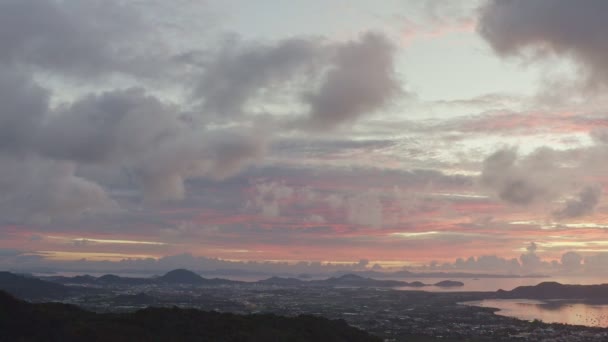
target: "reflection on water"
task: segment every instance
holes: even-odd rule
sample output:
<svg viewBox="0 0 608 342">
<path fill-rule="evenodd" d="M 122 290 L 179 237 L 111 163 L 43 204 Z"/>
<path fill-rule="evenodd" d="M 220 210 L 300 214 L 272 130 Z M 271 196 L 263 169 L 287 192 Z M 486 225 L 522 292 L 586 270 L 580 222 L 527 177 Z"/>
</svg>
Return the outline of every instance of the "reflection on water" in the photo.
<svg viewBox="0 0 608 342">
<path fill-rule="evenodd" d="M 519 299 L 507 299 L 503 300 L 486 300 L 464 303 L 462 304 L 484 307 L 496 308 L 500 310 L 496 314 L 526 320 L 532 320 L 537 319 L 547 323 L 560 323 L 576 325 L 581 325 L 597 327 L 608 327 L 608 305 L 598 305 L 579 303 L 575 303 L 564 301 L 542 301 Z"/>
</svg>

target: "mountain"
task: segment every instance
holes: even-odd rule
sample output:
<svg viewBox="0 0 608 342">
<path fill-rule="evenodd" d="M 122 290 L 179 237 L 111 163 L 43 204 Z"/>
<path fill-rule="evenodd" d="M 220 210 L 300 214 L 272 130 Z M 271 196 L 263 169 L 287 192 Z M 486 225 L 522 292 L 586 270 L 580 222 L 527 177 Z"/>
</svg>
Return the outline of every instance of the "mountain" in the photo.
<svg viewBox="0 0 608 342">
<path fill-rule="evenodd" d="M 78 285 L 93 284 L 97 278 L 93 276 L 86 274 L 88 275 L 80 275 L 72 277 L 60 276 L 55 276 L 43 277 L 43 279 L 51 282 L 63 284 L 69 284 Z"/>
<path fill-rule="evenodd" d="M 394 280 L 379 280 L 365 277 L 355 274 L 346 274 L 338 277 L 332 277 L 327 279 L 306 281 L 295 278 L 272 277 L 267 279 L 258 281 L 258 284 L 282 286 L 341 286 L 364 287 L 423 287 L 427 286 L 452 287 L 463 286 L 464 283 L 458 281 L 446 280 L 433 284 L 425 284 L 419 281 L 409 282 Z"/>
<path fill-rule="evenodd" d="M 174 284 L 206 285 L 217 285 L 236 284 L 243 283 L 243 282 L 224 279 L 218 278 L 214 278 L 210 279 L 201 277 L 201 276 L 191 271 L 184 269 L 177 269 L 169 272 L 162 276 L 155 279 L 155 282 Z"/>
<path fill-rule="evenodd" d="M 175 269 L 158 278 L 157 277 L 157 281 L 165 283 L 182 284 L 201 284 L 205 281 L 201 276 L 191 271 L 184 269 Z"/>
<path fill-rule="evenodd" d="M 378 342 L 382 340 L 347 324 L 342 320 L 333 320 L 312 316 L 285 317 L 268 314 L 244 316 L 226 313 L 206 312 L 193 309 L 165 308 L 150 308 L 126 314 L 99 314 L 86 311 L 72 305 L 54 303 L 32 304 L 18 300 L 4 292 L 0 291 L 0 341 L 19 341 L 26 342 L 49 341 L 111 341 L 115 342 L 132 341 L 155 341 L 159 342 L 180 341 L 233 341 L 252 342 L 256 341 L 333 342 Z"/>
<path fill-rule="evenodd" d="M 29 300 L 38 300 L 63 298 L 69 295 L 71 291 L 68 287 L 58 284 L 31 277 L 27 277 L 7 272 L 0 272 L 0 289 L 9 293 L 17 297 Z"/>
<path fill-rule="evenodd" d="M 339 271 L 332 274 L 335 276 L 339 276 L 347 274 L 353 274 L 365 277 L 378 278 L 454 278 L 546 278 L 549 276 L 538 274 L 528 274 L 524 275 L 508 274 L 486 274 L 474 273 L 442 271 L 440 272 L 413 272 L 405 270 L 390 272 L 381 272 L 370 270 L 366 270 L 364 271 Z"/>
<path fill-rule="evenodd" d="M 193 272 L 185 269 L 177 269 L 168 272 L 162 276 L 154 278 L 145 278 L 123 277 L 117 275 L 109 274 L 104 275 L 97 278 L 89 275 L 71 277 L 55 276 L 43 278 L 49 281 L 61 284 L 72 285 L 99 285 L 103 286 L 112 285 L 142 285 L 165 284 L 211 285 L 237 284 L 242 282 L 216 278 L 210 279 L 204 278 Z"/>
<path fill-rule="evenodd" d="M 567 285 L 556 282 L 543 282 L 534 286 L 520 286 L 510 291 L 498 290 L 496 295 L 500 298 L 515 298 L 538 299 L 599 299 L 608 300 L 608 284 L 594 285 Z"/>
<path fill-rule="evenodd" d="M 110 274 L 96 278 L 91 276 L 63 277 L 49 277 L 45 279 L 62 284 L 75 285 L 82 285 L 86 284 L 107 286 L 105 285 L 150 285 L 159 284 L 178 285 L 176 284 L 215 286 L 241 284 L 254 284 L 284 286 L 342 286 L 365 287 L 419 287 L 432 286 L 447 287 L 464 286 L 462 282 L 448 280 L 439 282 L 433 285 L 423 283 L 418 281 L 410 282 L 384 279 L 380 280 L 362 276 L 358 274 L 346 274 L 322 280 L 305 280 L 289 277 L 272 277 L 252 283 L 218 278 L 204 278 L 194 272 L 184 269 L 175 269 L 161 276 L 154 278 L 128 278 Z"/>
</svg>

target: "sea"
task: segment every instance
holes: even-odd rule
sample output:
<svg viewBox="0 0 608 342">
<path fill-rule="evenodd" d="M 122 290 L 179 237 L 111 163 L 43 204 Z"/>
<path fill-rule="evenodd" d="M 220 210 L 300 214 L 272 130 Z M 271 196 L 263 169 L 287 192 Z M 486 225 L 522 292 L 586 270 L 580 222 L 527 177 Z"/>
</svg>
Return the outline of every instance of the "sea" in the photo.
<svg viewBox="0 0 608 342">
<path fill-rule="evenodd" d="M 581 325 L 595 327 L 608 327 L 608 305 L 599 305 L 584 303 L 578 303 L 570 301 L 556 300 L 544 301 L 521 299 L 493 299 L 461 303 L 465 305 L 494 308 L 499 309 L 496 314 L 528 321 L 539 320 L 548 323 L 558 323 L 576 325 Z"/>
</svg>

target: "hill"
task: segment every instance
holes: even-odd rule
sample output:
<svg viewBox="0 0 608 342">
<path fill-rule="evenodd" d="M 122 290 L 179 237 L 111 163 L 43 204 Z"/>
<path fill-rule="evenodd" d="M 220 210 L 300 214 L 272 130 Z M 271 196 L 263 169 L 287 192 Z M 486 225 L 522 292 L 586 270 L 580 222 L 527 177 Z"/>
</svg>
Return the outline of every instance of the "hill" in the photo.
<svg viewBox="0 0 608 342">
<path fill-rule="evenodd" d="M 0 289 L 20 298 L 37 301 L 63 298 L 69 295 L 71 291 L 68 287 L 62 285 L 39 279 L 15 274 L 8 272 L 0 272 Z"/>
<path fill-rule="evenodd" d="M 459 287 L 464 286 L 464 283 L 460 282 L 461 281 L 443 280 L 445 281 L 441 281 L 434 284 L 434 286 L 441 287 Z"/>
<path fill-rule="evenodd" d="M 510 291 L 498 290 L 496 295 L 500 298 L 515 298 L 538 299 L 574 299 L 603 300 L 608 300 L 608 284 L 594 285 L 571 285 L 561 284 L 557 282 L 543 282 L 534 286 L 520 286 Z"/>
<path fill-rule="evenodd" d="M 18 300 L 4 292 L 0 291 L 0 341 L 22 341 L 26 342 L 43 341 L 91 341 L 156 341 L 160 342 L 169 341 L 284 341 L 305 342 L 309 341 L 346 342 L 378 342 L 382 340 L 350 326 L 341 320 L 330 320 L 313 316 L 284 317 L 273 315 L 255 315 L 243 316 L 225 313 L 207 312 L 192 309 L 166 308 L 150 308 L 127 314 L 98 314 L 86 311 L 71 305 L 53 303 L 33 304 Z"/>
<path fill-rule="evenodd" d="M 191 284 L 200 284 L 204 282 L 203 278 L 197 274 L 191 271 L 184 269 L 178 269 L 168 272 L 162 276 L 157 279 L 160 282 L 168 283 Z"/>
<path fill-rule="evenodd" d="M 266 285 L 287 286 L 326 286 L 330 287 L 339 286 L 366 287 L 424 287 L 428 286 L 449 287 L 456 287 L 465 285 L 461 282 L 457 281 L 446 280 L 433 284 L 425 284 L 419 281 L 409 282 L 394 280 L 381 280 L 365 277 L 355 274 L 346 274 L 338 277 L 332 277 L 327 279 L 306 281 L 294 278 L 288 278 L 274 277 L 259 281 L 257 283 Z"/>
<path fill-rule="evenodd" d="M 108 274 L 98 277 L 88 276 L 90 275 L 70 277 L 56 276 L 43 278 L 49 281 L 61 284 L 70 285 L 99 285 L 103 286 L 112 285 L 142 285 L 165 284 L 177 285 L 181 284 L 186 285 L 218 285 L 242 283 L 241 282 L 217 278 L 210 279 L 202 277 L 194 272 L 184 269 L 177 269 L 168 272 L 160 277 L 150 278 L 145 278 L 123 277 L 116 275 Z"/>
</svg>

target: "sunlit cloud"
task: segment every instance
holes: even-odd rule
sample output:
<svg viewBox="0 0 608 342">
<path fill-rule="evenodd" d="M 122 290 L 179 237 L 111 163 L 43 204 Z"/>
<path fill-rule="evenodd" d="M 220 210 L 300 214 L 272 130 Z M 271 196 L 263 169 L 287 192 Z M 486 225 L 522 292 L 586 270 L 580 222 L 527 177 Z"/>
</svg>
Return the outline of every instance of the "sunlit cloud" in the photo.
<svg viewBox="0 0 608 342">
<path fill-rule="evenodd" d="M 105 244 L 131 245 L 145 245 L 162 246 L 167 245 L 167 243 L 161 242 L 133 240 L 109 239 L 90 238 L 80 237 L 74 238 L 68 237 L 48 236 L 46 237 L 50 239 L 67 241 L 75 243 L 88 244 L 88 243 Z"/>
<path fill-rule="evenodd" d="M 143 254 L 109 253 L 99 252 L 101 253 L 93 252 L 79 252 L 57 251 L 38 251 L 37 254 L 41 255 L 50 260 L 62 261 L 75 260 L 80 260 L 85 259 L 91 261 L 120 261 L 126 259 L 143 259 L 156 258 L 159 256 L 147 255 Z"/>
</svg>

